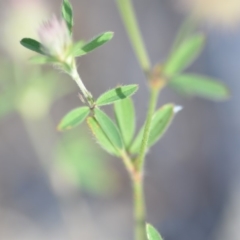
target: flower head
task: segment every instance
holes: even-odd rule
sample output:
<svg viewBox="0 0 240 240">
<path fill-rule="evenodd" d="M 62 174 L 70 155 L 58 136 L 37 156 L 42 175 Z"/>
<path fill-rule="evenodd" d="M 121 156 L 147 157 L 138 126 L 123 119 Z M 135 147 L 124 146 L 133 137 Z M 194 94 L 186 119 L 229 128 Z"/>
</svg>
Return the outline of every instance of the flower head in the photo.
<svg viewBox="0 0 240 240">
<path fill-rule="evenodd" d="M 72 42 L 70 34 L 66 24 L 64 20 L 58 20 L 55 15 L 48 21 L 43 23 L 39 29 L 38 32 L 39 37 L 40 41 L 43 46 L 43 49 L 42 49 L 45 53 L 47 55 L 58 58 L 60 60 L 65 60 L 67 51 Z"/>
</svg>

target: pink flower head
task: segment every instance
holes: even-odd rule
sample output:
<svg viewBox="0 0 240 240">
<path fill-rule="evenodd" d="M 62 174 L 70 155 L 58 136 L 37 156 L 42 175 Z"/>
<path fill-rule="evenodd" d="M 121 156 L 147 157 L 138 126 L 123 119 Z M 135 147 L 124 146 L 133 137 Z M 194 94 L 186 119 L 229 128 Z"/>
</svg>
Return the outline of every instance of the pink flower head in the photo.
<svg viewBox="0 0 240 240">
<path fill-rule="evenodd" d="M 59 58 L 60 60 L 64 60 L 66 51 L 70 45 L 71 43 L 71 37 L 66 24 L 64 20 L 59 20 L 54 16 L 48 21 L 43 23 L 41 27 L 39 28 L 38 33 L 40 40 L 41 44 L 42 44 L 44 49 L 43 50 L 47 55 Z"/>
</svg>

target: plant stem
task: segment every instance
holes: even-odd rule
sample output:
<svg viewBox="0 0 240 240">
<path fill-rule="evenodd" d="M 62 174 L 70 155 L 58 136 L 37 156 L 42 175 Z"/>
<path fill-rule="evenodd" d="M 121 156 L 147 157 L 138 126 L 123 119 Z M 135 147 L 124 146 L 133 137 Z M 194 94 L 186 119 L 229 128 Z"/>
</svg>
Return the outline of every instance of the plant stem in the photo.
<svg viewBox="0 0 240 240">
<path fill-rule="evenodd" d="M 84 97 L 87 101 L 91 108 L 93 106 L 94 102 L 93 98 L 91 94 L 87 89 L 83 83 L 78 72 L 76 67 L 74 63 L 74 65 L 73 68 L 70 74 L 73 79 L 76 83 L 80 89 Z"/>
<path fill-rule="evenodd" d="M 138 177 L 133 179 L 134 203 L 134 211 L 135 231 L 135 239 L 138 240 L 146 240 L 145 221 L 146 221 L 145 216 L 146 216 L 145 211 L 144 192 L 142 175 Z"/>
<path fill-rule="evenodd" d="M 150 128 L 151 124 L 152 116 L 154 112 L 157 101 L 158 93 L 160 91 L 152 89 L 151 92 L 151 97 L 147 119 L 145 126 L 144 135 L 140 155 L 137 160 L 137 166 L 134 162 L 133 171 L 129 171 L 128 167 L 129 174 L 130 172 L 133 188 L 133 193 L 134 197 L 133 201 L 134 207 L 135 233 L 135 240 L 146 240 L 145 221 L 146 216 L 145 209 L 144 195 L 143 184 L 143 168 L 145 155 Z M 131 0 L 116 0 L 117 5 L 124 24 L 131 42 L 133 48 L 138 59 L 140 65 L 145 74 L 149 78 L 151 70 L 151 64 L 139 27 L 134 10 L 133 5 Z"/>
<path fill-rule="evenodd" d="M 157 104 L 159 89 L 153 89 L 155 88 L 151 89 L 151 93 L 148 111 L 144 129 L 143 137 L 141 145 L 139 154 L 137 159 L 135 163 L 136 169 L 141 172 L 143 171 L 145 156 L 148 144 L 149 134 L 150 134 L 152 118 Z"/>
<path fill-rule="evenodd" d="M 144 72 L 148 75 L 151 69 L 151 63 L 148 56 L 147 51 L 145 47 L 141 32 L 140 31 L 139 27 L 131 0 L 116 0 L 116 2 L 118 6 L 119 11 L 123 21 L 129 37 L 133 48 L 140 64 Z"/>
<path fill-rule="evenodd" d="M 129 156 L 125 151 L 122 151 L 121 153 L 121 157 L 126 168 L 129 173 L 130 177 L 133 178 L 133 176 L 137 175 L 136 174 L 136 170 L 132 160 Z"/>
<path fill-rule="evenodd" d="M 122 152 L 121 155 L 122 158 L 125 166 L 128 171 L 132 181 L 133 193 L 134 214 L 135 230 L 135 234 L 134 232 L 135 238 L 137 240 L 146 240 L 145 221 L 145 215 L 146 217 L 145 211 L 144 192 L 143 183 L 143 179 L 142 174 L 137 171 L 131 159 L 126 152 Z"/>
</svg>

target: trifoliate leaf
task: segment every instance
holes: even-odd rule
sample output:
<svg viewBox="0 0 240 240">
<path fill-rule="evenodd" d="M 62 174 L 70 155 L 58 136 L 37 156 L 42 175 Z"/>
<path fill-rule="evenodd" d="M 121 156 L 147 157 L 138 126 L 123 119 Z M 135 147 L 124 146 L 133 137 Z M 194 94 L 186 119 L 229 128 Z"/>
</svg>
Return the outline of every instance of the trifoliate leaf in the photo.
<svg viewBox="0 0 240 240">
<path fill-rule="evenodd" d="M 72 6 L 69 0 L 63 0 L 62 5 L 62 16 L 65 21 L 70 33 L 71 34 L 72 34 L 73 24 L 73 13 Z"/>
<path fill-rule="evenodd" d="M 161 138 L 167 130 L 171 123 L 173 119 L 175 111 L 175 106 L 172 104 L 167 104 L 162 107 L 154 114 L 151 126 L 151 129 L 149 137 L 148 145 L 149 147 L 153 145 L 159 140 L 161 139 Z"/>
<path fill-rule="evenodd" d="M 184 70 L 187 67 L 199 56 L 203 48 L 205 42 L 205 38 L 203 34 L 197 34 L 195 35 L 190 37 L 186 39 L 178 46 L 174 52 L 172 52 L 167 61 L 164 67 L 163 71 L 166 76 L 169 77 L 173 76 Z"/>
<path fill-rule="evenodd" d="M 129 97 L 135 93 L 138 89 L 138 85 L 133 84 L 131 85 L 121 86 L 110 90 L 104 93 L 97 99 L 96 104 L 99 106 L 111 104 L 115 102 L 126 98 Z"/>
<path fill-rule="evenodd" d="M 152 146 L 153 145 L 159 140 L 160 140 L 170 125 L 174 116 L 175 110 L 174 111 L 175 107 L 173 104 L 166 104 L 157 111 L 156 112 L 153 117 L 148 141 L 148 147 Z M 144 126 L 143 126 L 140 131 L 130 148 L 130 152 L 133 153 L 138 153 L 140 149 L 142 141 L 144 130 Z"/>
<path fill-rule="evenodd" d="M 117 151 L 114 147 L 105 133 L 97 121 L 94 117 L 88 117 L 87 122 L 89 127 L 96 139 L 100 146 L 107 152 L 112 155 L 118 156 L 118 152 Z"/>
<path fill-rule="evenodd" d="M 77 108 L 69 112 L 62 120 L 58 126 L 58 130 L 60 130 L 60 131 L 72 129 L 72 128 L 77 126 L 84 121 L 90 112 L 90 109 L 87 107 L 79 107 L 81 108 Z"/>
<path fill-rule="evenodd" d="M 86 42 L 82 40 L 81 40 L 77 42 L 72 44 L 69 48 L 67 52 L 67 56 L 76 56 L 79 52 L 82 47 L 86 44 Z"/>
<path fill-rule="evenodd" d="M 45 55 L 45 54 L 42 49 L 43 49 L 42 44 L 39 42 L 33 39 L 29 38 L 25 38 L 20 41 L 21 45 L 28 49 L 44 55 Z"/>
<path fill-rule="evenodd" d="M 56 63 L 56 64 L 60 62 L 54 58 L 47 56 L 40 55 L 36 55 L 36 56 L 30 58 L 30 62 L 34 64 L 47 64 L 52 63 L 52 64 Z"/>
<path fill-rule="evenodd" d="M 115 102 L 114 107 L 116 120 L 121 133 L 122 137 L 124 141 L 125 146 L 127 149 L 130 144 L 134 135 L 135 129 L 135 111 L 133 102 L 131 98 L 126 98 L 126 99 L 119 101 Z"/>
<path fill-rule="evenodd" d="M 184 74 L 186 75 L 182 75 L 174 77 L 170 82 L 170 86 L 172 87 L 181 93 L 186 95 L 195 96 L 199 96 L 207 99 L 219 101 L 222 100 L 226 100 L 230 96 L 228 88 L 222 83 L 208 77 L 192 74 Z"/>
<path fill-rule="evenodd" d="M 87 43 L 82 46 L 81 47 L 81 43 L 78 50 L 75 45 L 74 52 L 74 56 L 77 57 L 84 55 L 92 51 L 106 43 L 112 39 L 114 34 L 113 32 L 105 32 L 96 37 Z"/>
<path fill-rule="evenodd" d="M 115 148 L 119 150 L 121 150 L 124 148 L 123 143 L 119 130 L 115 124 L 104 112 L 99 109 L 96 108 L 94 111 L 95 111 L 95 117 L 97 121 L 110 141 Z"/>
</svg>

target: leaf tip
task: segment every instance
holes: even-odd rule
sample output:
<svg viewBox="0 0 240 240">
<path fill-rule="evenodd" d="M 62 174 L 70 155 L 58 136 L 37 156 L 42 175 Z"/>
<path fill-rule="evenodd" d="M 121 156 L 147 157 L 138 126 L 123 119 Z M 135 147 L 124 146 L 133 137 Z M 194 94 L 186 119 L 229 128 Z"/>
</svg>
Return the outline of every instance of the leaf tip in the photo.
<svg viewBox="0 0 240 240">
<path fill-rule="evenodd" d="M 62 132 L 64 131 L 64 129 L 62 121 L 57 125 L 57 128 L 56 126 L 57 131 Z"/>
<path fill-rule="evenodd" d="M 147 223 L 146 224 L 146 228 L 147 232 L 151 227 L 151 224 Z"/>
<path fill-rule="evenodd" d="M 163 240 L 162 236 L 160 234 L 152 225 L 147 223 L 146 226 L 146 231 L 148 240 Z"/>
<path fill-rule="evenodd" d="M 20 44 L 25 47 L 26 42 L 30 39 L 28 38 L 23 38 L 20 40 Z"/>
<path fill-rule="evenodd" d="M 231 90 L 226 86 L 225 85 L 226 97 L 225 95 L 225 100 L 227 100 L 232 97 Z"/>
<path fill-rule="evenodd" d="M 114 36 L 114 32 L 110 31 L 106 32 L 106 33 L 109 37 L 109 39 L 112 39 Z"/>
<path fill-rule="evenodd" d="M 71 126 L 63 127 L 61 123 L 57 126 L 57 131 L 62 132 L 63 132 L 67 130 L 70 130 L 74 127 Z"/>
</svg>

